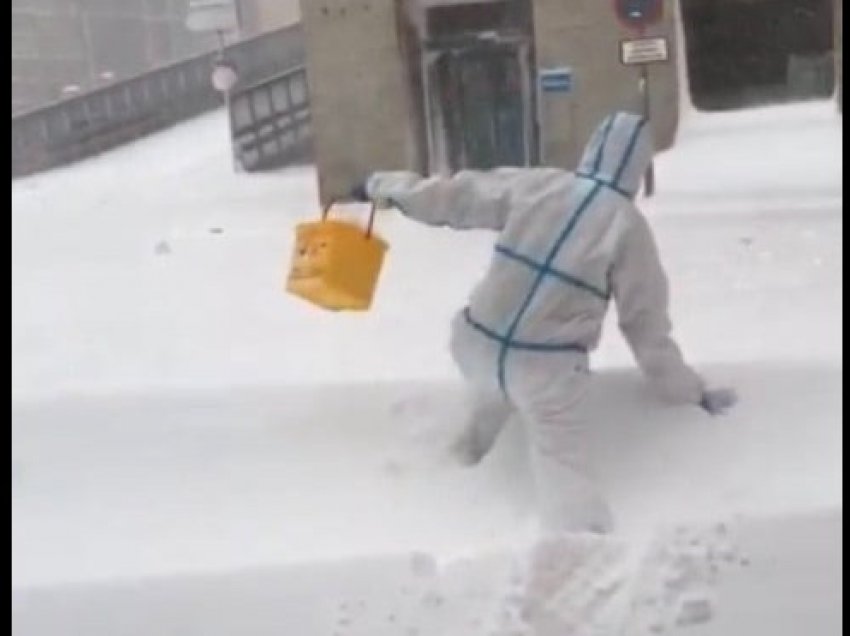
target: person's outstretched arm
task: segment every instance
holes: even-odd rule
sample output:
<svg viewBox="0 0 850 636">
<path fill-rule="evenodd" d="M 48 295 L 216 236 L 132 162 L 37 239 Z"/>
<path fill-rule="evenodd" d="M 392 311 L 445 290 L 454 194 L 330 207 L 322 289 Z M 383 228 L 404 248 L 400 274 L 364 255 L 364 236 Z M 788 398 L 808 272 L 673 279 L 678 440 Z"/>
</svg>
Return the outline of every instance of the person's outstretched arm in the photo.
<svg viewBox="0 0 850 636">
<path fill-rule="evenodd" d="M 397 207 L 406 216 L 423 223 L 436 226 L 447 226 L 457 229 L 490 229 L 499 230 L 504 227 L 511 212 L 513 195 L 518 188 L 527 187 L 535 181 L 560 171 L 552 169 L 499 168 L 491 171 L 461 171 L 450 177 L 434 177 L 424 178 L 416 173 L 399 171 L 374 173 L 367 181 L 364 190 L 368 198 Z"/>
<path fill-rule="evenodd" d="M 705 388 L 703 380 L 685 362 L 678 346 L 671 336 L 672 325 L 668 313 L 668 284 L 650 228 L 641 214 L 636 212 L 629 220 L 629 225 L 622 238 L 618 255 L 611 272 L 612 289 L 618 312 L 620 328 L 628 343 L 640 368 L 660 395 L 669 402 L 699 404 L 703 400 Z"/>
</svg>

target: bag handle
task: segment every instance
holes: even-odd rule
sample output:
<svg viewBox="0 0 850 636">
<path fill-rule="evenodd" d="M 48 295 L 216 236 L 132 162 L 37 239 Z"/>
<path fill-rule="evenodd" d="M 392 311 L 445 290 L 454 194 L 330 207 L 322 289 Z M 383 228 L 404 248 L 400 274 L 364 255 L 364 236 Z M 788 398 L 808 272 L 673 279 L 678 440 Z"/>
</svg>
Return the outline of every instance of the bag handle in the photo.
<svg viewBox="0 0 850 636">
<path fill-rule="evenodd" d="M 366 238 L 370 238 L 372 234 L 377 207 L 377 202 L 372 200 L 370 213 L 365 235 Z M 328 218 L 331 207 L 339 201 L 338 199 L 331 199 L 328 204 L 324 207 L 321 218 L 323 222 Z"/>
</svg>

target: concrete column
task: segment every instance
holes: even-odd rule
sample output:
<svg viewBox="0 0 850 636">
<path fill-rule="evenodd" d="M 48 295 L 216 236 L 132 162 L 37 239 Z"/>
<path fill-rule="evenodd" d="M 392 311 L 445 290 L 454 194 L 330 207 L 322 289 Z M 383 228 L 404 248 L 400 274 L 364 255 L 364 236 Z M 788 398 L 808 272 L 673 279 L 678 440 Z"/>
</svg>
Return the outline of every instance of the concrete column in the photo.
<svg viewBox="0 0 850 636">
<path fill-rule="evenodd" d="M 406 74 L 399 37 L 397 3 L 393 0 L 302 0 L 301 9 L 307 44 L 307 64 L 315 155 L 319 176 L 320 196 L 323 204 L 336 197 L 345 195 L 353 185 L 374 170 L 405 169 L 413 165 L 416 154 Z"/>
</svg>

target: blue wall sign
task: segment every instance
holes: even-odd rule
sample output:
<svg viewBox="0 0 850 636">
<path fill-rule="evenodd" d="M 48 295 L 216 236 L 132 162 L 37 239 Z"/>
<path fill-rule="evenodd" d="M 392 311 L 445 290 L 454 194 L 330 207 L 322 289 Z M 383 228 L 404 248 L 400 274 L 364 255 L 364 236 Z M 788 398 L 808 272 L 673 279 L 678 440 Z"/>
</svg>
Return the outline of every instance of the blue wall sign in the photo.
<svg viewBox="0 0 850 636">
<path fill-rule="evenodd" d="M 559 68 L 543 69 L 539 70 L 539 81 L 540 89 L 544 92 L 569 93 L 573 88 L 573 72 L 571 68 L 564 67 Z"/>
</svg>

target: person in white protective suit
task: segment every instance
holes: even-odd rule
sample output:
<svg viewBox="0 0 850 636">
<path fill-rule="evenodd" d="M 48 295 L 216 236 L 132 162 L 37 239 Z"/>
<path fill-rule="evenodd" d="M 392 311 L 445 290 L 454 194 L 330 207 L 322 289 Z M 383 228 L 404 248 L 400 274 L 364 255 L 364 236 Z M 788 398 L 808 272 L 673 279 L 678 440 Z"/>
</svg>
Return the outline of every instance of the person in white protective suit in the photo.
<svg viewBox="0 0 850 636">
<path fill-rule="evenodd" d="M 645 120 L 635 114 L 619 112 L 604 119 L 587 144 L 576 173 L 555 168 L 499 168 L 488 172 L 462 171 L 449 178 L 425 178 L 409 172 L 377 172 L 351 193 L 354 199 L 378 201 L 398 208 L 406 216 L 429 225 L 457 228 L 488 228 L 500 232 L 489 268 L 452 324 L 451 352 L 464 377 L 475 387 L 478 397 L 476 411 L 457 448 L 471 464 L 487 453 L 512 410 L 518 412 L 526 426 L 543 532 L 610 531 L 612 523 L 611 513 L 595 484 L 585 451 L 585 422 L 580 409 L 589 381 L 588 352 L 597 346 L 610 298 L 616 301 L 620 327 L 642 371 L 664 399 L 674 403 L 698 405 L 714 415 L 735 404 L 735 393 L 728 389 L 710 390 L 684 360 L 672 337 L 668 311 L 668 285 L 648 223 L 633 202 L 653 154 L 651 135 Z"/>
</svg>

